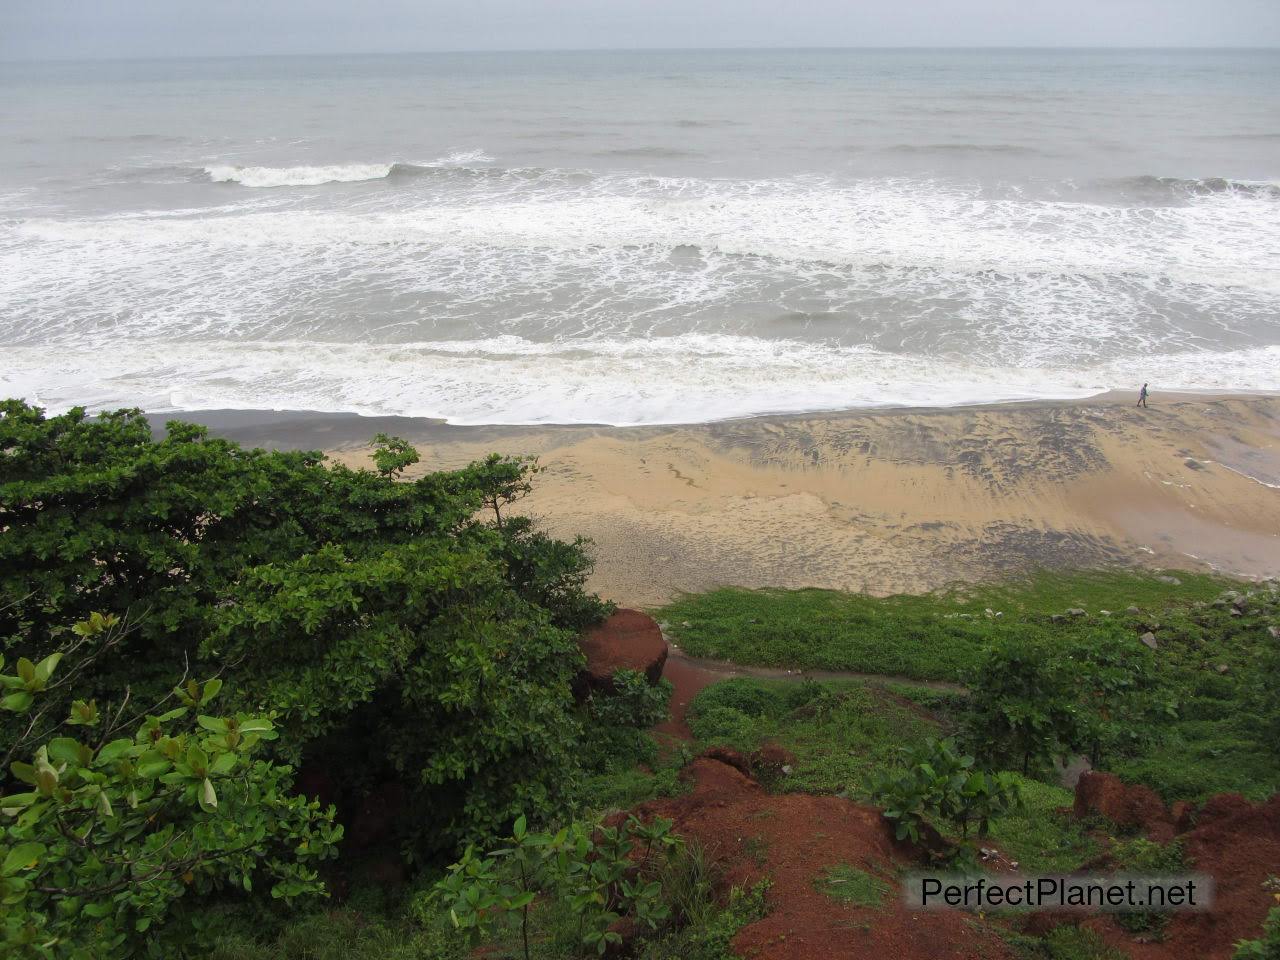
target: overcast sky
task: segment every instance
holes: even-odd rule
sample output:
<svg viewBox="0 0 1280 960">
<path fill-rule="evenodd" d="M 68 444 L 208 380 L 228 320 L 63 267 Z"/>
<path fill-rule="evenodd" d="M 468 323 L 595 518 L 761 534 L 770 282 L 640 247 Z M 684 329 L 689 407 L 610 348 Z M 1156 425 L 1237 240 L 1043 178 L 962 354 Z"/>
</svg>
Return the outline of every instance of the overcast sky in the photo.
<svg viewBox="0 0 1280 960">
<path fill-rule="evenodd" d="M 0 0 L 0 60 L 287 53 L 350 53 L 443 50 L 809 46 L 1280 46 L 1280 0 Z"/>
</svg>

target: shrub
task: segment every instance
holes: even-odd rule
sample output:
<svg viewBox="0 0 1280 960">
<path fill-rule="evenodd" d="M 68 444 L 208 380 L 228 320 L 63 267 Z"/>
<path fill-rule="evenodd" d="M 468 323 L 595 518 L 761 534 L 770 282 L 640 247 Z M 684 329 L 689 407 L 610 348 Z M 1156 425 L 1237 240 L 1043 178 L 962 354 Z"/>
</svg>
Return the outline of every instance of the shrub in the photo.
<svg viewBox="0 0 1280 960">
<path fill-rule="evenodd" d="M 896 774 L 884 772 L 873 782 L 872 797 L 885 807 L 884 816 L 895 823 L 895 836 L 919 841 L 921 825 L 930 817 L 940 818 L 954 823 L 966 839 L 973 828 L 980 835 L 987 835 L 993 820 L 1022 805 L 1017 779 L 1008 774 L 983 772 L 974 768 L 974 757 L 958 754 L 952 741 L 930 739 L 923 747 L 906 751 L 906 770 Z"/>
<path fill-rule="evenodd" d="M 611 926 L 623 915 L 632 916 L 642 929 L 655 930 L 671 916 L 658 875 L 681 841 L 670 833 L 671 822 L 659 819 L 647 825 L 630 816 L 620 827 L 590 826 L 577 822 L 554 834 L 528 832 L 524 816 L 518 818 L 505 846 L 481 856 L 471 846 L 429 896 L 424 906 L 443 903 L 455 927 L 475 944 L 491 937 L 505 925 L 517 926 L 523 957 L 530 960 L 530 909 L 540 896 L 567 905 L 576 917 L 575 948 L 602 955 L 622 938 Z"/>
<path fill-rule="evenodd" d="M 613 676 L 613 691 L 593 693 L 589 701 L 589 711 L 593 719 L 603 724 L 643 728 L 654 726 L 667 718 L 672 688 L 671 682 L 664 678 L 652 685 L 643 673 L 633 670 L 619 670 Z"/>
<path fill-rule="evenodd" d="M 1265 919 L 1261 938 L 1237 941 L 1232 960 L 1280 960 L 1280 908 L 1272 908 Z"/>
<path fill-rule="evenodd" d="M 1062 664 L 1044 644 L 1011 640 L 990 648 L 980 666 L 969 679 L 970 695 L 963 720 L 964 742 L 985 763 L 995 768 L 1016 767 L 1025 774 L 1072 750 L 1080 740 L 1082 730 L 1077 701 L 1078 691 Z"/>
<path fill-rule="evenodd" d="M 225 889 L 258 890 L 284 903 L 325 892 L 312 863 L 334 854 L 341 831 L 315 803 L 289 793 L 289 770 L 254 756 L 277 733 L 269 717 L 243 713 L 219 716 L 202 712 L 220 694 L 221 680 L 186 681 L 155 707 L 135 715 L 122 706 L 108 715 L 91 701 L 77 701 L 54 735 L 37 743 L 24 734 L 16 749 L 34 748 L 29 762 L 13 762 L 12 773 L 24 787 L 0 800 L 0 900 L 5 906 L 0 932 L 6 956 L 74 960 L 125 957 L 153 947 L 180 900 Z M 55 653 L 37 665 L 21 658 L 16 674 L 0 676 L 10 693 L 4 707 L 24 718 L 37 714 L 39 699 L 62 660 Z M 85 637 L 111 628 L 109 617 L 79 624 Z"/>
<path fill-rule="evenodd" d="M 741 711 L 731 707 L 711 706 L 700 710 L 689 717 L 689 725 L 696 740 L 717 743 L 723 743 L 746 749 L 752 747 L 754 739 L 752 719 Z"/>
</svg>

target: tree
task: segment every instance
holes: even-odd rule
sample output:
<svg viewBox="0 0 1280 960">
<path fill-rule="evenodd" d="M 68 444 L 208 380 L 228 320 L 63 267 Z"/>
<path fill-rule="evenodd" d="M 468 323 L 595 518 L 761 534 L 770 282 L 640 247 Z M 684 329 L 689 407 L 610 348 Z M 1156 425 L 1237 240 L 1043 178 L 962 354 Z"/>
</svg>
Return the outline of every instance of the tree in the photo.
<svg viewBox="0 0 1280 960">
<path fill-rule="evenodd" d="M 11 764 L 18 791 L 0 798 L 0 939 L 5 957 L 92 960 L 132 956 L 155 945 L 179 901 L 232 887 L 246 891 L 267 887 L 269 897 L 286 902 L 325 893 L 312 863 L 334 854 L 342 829 L 332 824 L 333 810 L 289 793 L 290 770 L 255 756 L 277 734 L 269 716 L 241 713 L 219 716 L 203 712 L 220 693 L 221 680 L 187 681 L 143 715 L 100 711 L 92 701 L 77 701 L 52 736 L 23 735 L 14 745 L 31 759 Z M 58 652 L 36 664 L 21 658 L 14 674 L 0 675 L 7 710 L 25 718 L 33 713 L 63 659 Z M 95 637 L 115 626 L 107 616 L 79 623 L 81 637 Z"/>
<path fill-rule="evenodd" d="M 1043 642 L 1010 639 L 991 648 L 968 682 L 970 689 L 963 719 L 964 742 L 988 766 L 995 769 L 1015 767 L 1026 773 L 1074 750 L 1081 739 L 1078 693 L 1066 669 Z"/>
<path fill-rule="evenodd" d="M 1079 701 L 1077 747 L 1086 753 L 1094 766 L 1100 766 L 1106 756 L 1132 749 L 1157 737 L 1161 728 L 1159 721 L 1176 715 L 1176 701 L 1162 689 L 1152 652 L 1126 635 L 1117 638 L 1104 635 L 1072 646 L 1058 655 L 1059 662 L 1078 692 Z"/>
<path fill-rule="evenodd" d="M 395 480 L 418 456 L 402 439 L 379 436 L 376 472 L 329 464 L 320 453 L 247 450 L 194 425 L 171 421 L 159 439 L 137 409 L 88 417 L 81 408 L 56 417 L 12 399 L 0 404 L 0 605 L 0 648 L 36 663 L 60 644 L 59 625 L 101 610 L 136 624 L 76 678 L 76 695 L 111 708 L 125 698 L 157 700 L 185 667 L 225 677 L 238 710 L 275 711 L 283 736 L 269 747 L 277 757 L 312 760 L 341 771 L 340 788 L 353 803 L 370 783 L 396 776 L 412 787 L 419 855 L 506 829 L 519 810 L 536 817 L 559 811 L 575 785 L 577 735 L 569 681 L 578 664 L 575 633 L 605 615 L 608 607 L 583 589 L 591 565 L 582 540 L 566 544 L 544 536 L 525 518 L 502 512 L 529 489 L 532 462 L 493 456 L 460 470 Z M 67 688 L 50 692 L 63 711 Z"/>
</svg>

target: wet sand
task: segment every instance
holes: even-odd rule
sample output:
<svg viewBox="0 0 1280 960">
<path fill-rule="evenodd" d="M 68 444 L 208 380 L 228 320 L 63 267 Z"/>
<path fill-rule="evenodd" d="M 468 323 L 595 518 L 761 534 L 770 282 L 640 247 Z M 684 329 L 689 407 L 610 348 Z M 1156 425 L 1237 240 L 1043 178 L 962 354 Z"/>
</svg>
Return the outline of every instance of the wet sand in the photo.
<svg viewBox="0 0 1280 960">
<path fill-rule="evenodd" d="M 301 413 L 209 412 L 183 415 L 250 445 L 325 450 L 345 464 L 367 464 L 368 439 L 379 430 L 403 436 L 419 446 L 423 470 L 453 468 L 491 452 L 536 455 L 545 468 L 524 507 L 557 536 L 586 535 L 595 542 L 594 589 L 621 603 L 652 607 L 679 593 L 730 585 L 753 587 L 826 587 L 884 593 L 925 591 L 952 582 L 995 577 L 1039 567 L 1145 566 L 1212 570 L 1257 577 L 1280 575 L 1280 398 L 1248 395 L 1155 397 L 1149 410 L 1134 409 L 1132 396 L 1104 395 L 1090 400 L 765 417 L 698 425 L 628 428 L 580 426 L 459 427 L 423 420 Z"/>
</svg>

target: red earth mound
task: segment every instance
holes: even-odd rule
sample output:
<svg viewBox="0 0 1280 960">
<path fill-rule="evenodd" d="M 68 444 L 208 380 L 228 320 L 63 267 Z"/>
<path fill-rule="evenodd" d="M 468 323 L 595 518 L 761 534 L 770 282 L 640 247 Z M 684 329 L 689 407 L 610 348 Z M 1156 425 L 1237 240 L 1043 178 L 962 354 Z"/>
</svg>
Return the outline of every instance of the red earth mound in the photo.
<svg viewBox="0 0 1280 960">
<path fill-rule="evenodd" d="M 1210 875 L 1215 883 L 1213 907 L 1206 911 L 1173 914 L 1158 942 L 1140 943 L 1108 918 L 1092 918 L 1086 923 L 1135 960 L 1230 960 L 1237 940 L 1257 937 L 1268 910 L 1276 904 L 1272 893 L 1263 886 L 1270 876 L 1280 873 L 1280 794 L 1261 804 L 1253 804 L 1236 794 L 1215 795 L 1193 817 L 1185 804 L 1176 804 L 1170 812 L 1146 787 L 1127 785 L 1108 774 L 1085 774 L 1076 789 L 1076 814 L 1100 813 L 1119 824 L 1144 830 L 1150 838 L 1164 842 L 1176 835 L 1182 843 L 1190 871 Z"/>
<path fill-rule="evenodd" d="M 1155 792 L 1146 786 L 1125 784 L 1114 774 L 1089 771 L 1082 773 L 1075 788 L 1074 813 L 1077 817 L 1100 815 L 1124 829 L 1144 830 L 1150 839 L 1163 843 L 1171 840 L 1177 830 L 1175 819 Z"/>
<path fill-rule="evenodd" d="M 878 811 L 835 796 L 767 793 L 755 780 L 741 771 L 752 765 L 746 757 L 733 764 L 702 755 L 681 773 L 692 781 L 693 791 L 683 796 L 652 801 L 637 809 L 639 815 L 671 817 L 679 834 L 701 845 L 725 872 L 723 885 L 747 888 L 769 877 L 768 916 L 741 929 L 732 945 L 740 956 L 768 960 L 836 960 L 873 957 L 877 960 L 934 960 L 938 958 L 1003 958 L 1011 955 L 1004 943 L 960 913 L 912 910 L 904 905 L 897 879 L 899 868 L 910 867 L 908 858 L 895 844 L 888 826 Z M 888 889 L 878 906 L 862 906 L 833 899 L 817 887 L 829 867 L 849 866 L 879 877 Z"/>
<path fill-rule="evenodd" d="M 607 620 L 585 633 L 580 644 L 587 661 L 580 681 L 589 689 L 610 689 L 613 676 L 619 670 L 635 670 L 645 674 L 650 683 L 656 683 L 662 675 L 668 652 L 667 644 L 657 623 L 650 617 L 639 611 L 628 609 L 618 609 Z"/>
</svg>

